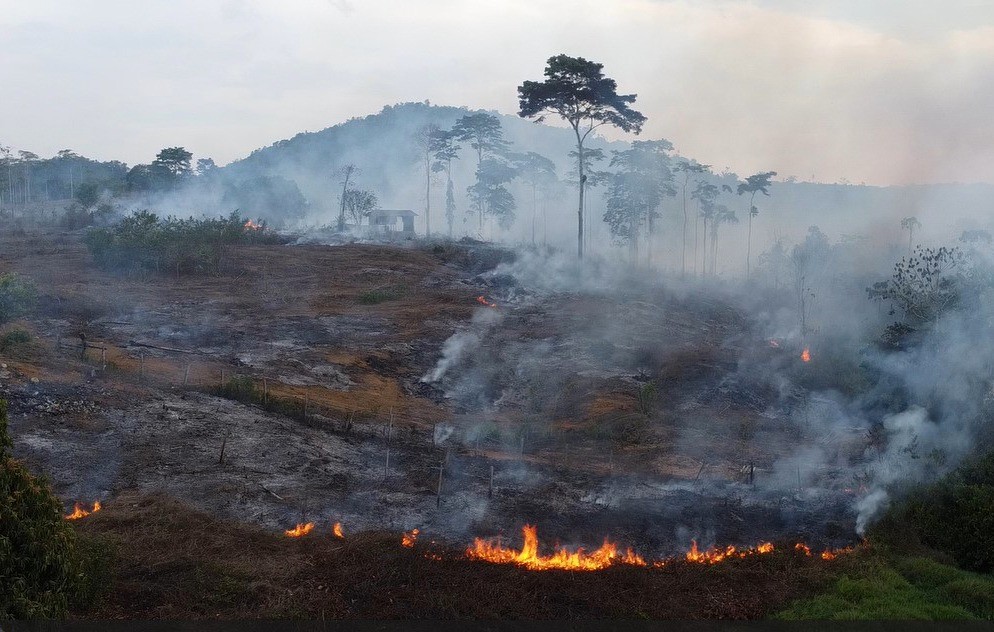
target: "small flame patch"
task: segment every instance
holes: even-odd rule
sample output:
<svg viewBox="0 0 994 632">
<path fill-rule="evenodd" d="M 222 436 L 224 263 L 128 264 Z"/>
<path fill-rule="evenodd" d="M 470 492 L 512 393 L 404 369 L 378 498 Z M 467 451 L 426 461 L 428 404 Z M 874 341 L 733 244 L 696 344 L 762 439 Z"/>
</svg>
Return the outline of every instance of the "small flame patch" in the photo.
<svg viewBox="0 0 994 632">
<path fill-rule="evenodd" d="M 79 503 L 74 503 L 74 508 L 72 512 L 64 516 L 68 520 L 77 520 L 88 516 L 101 510 L 101 504 L 99 501 L 95 501 L 92 506 L 92 510 L 87 510 Z"/>
<path fill-rule="evenodd" d="M 298 523 L 295 527 L 284 532 L 286 536 L 294 538 L 301 537 L 308 534 L 314 529 L 315 525 L 312 521 L 307 523 Z"/>
</svg>

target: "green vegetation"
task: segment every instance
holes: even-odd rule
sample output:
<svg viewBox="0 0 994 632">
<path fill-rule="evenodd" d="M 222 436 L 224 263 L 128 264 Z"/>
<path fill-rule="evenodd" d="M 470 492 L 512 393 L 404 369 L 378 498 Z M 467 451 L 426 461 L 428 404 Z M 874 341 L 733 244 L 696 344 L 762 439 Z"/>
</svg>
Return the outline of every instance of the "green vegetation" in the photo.
<svg viewBox="0 0 994 632">
<path fill-rule="evenodd" d="M 909 619 L 926 620 L 951 619 L 988 619 L 994 616 L 994 579 L 965 571 L 923 557 L 891 557 L 885 554 L 871 554 L 865 558 L 852 560 L 849 566 L 827 592 L 809 599 L 799 600 L 776 616 L 782 619 L 819 619 L 852 620 Z"/>
<path fill-rule="evenodd" d="M 945 478 L 893 507 L 871 530 L 872 536 L 886 545 L 905 550 L 912 546 L 925 547 L 948 555 L 961 566 L 974 571 L 989 572 L 994 569 L 994 497 L 994 453 L 989 453 L 962 466 Z"/>
<path fill-rule="evenodd" d="M 377 288 L 366 291 L 359 295 L 359 303 L 366 305 L 373 305 L 389 301 L 400 299 L 404 293 L 402 288 L 392 287 L 394 288 Z"/>
<path fill-rule="evenodd" d="M 13 273 L 0 274 L 0 323 L 4 323 L 22 316 L 30 312 L 37 300 L 37 292 L 35 286 L 29 281 L 24 279 Z"/>
<path fill-rule="evenodd" d="M 236 212 L 226 218 L 180 219 L 172 217 L 162 219 L 149 211 L 139 211 L 125 218 L 114 227 L 90 230 L 84 240 L 97 264 L 102 268 L 131 274 L 154 273 L 197 274 L 220 274 L 229 245 L 286 243 L 286 238 L 265 229 L 253 229 L 245 227 L 246 221 Z"/>
<path fill-rule="evenodd" d="M 18 345 L 24 344 L 31 341 L 30 333 L 22 329 L 13 329 L 0 336 L 0 352 L 6 352 Z"/>
<path fill-rule="evenodd" d="M 33 476 L 11 456 L 12 441 L 7 429 L 6 401 L 0 400 L 0 587 L 0 620 L 15 618 L 56 618 L 66 616 L 70 607 L 82 608 L 94 601 L 107 580 L 104 561 L 97 547 L 79 541 L 71 526 L 63 519 L 61 503 L 45 482 Z"/>
</svg>

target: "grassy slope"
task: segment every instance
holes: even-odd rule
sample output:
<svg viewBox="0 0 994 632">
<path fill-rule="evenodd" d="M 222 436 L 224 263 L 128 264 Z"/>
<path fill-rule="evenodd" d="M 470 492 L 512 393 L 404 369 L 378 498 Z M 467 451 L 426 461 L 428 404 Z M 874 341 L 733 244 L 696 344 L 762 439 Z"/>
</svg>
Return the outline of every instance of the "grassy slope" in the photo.
<svg viewBox="0 0 994 632">
<path fill-rule="evenodd" d="M 250 526 L 221 521 L 167 498 L 121 495 L 100 512 L 77 522 L 77 529 L 88 538 L 108 544 L 113 553 L 106 559 L 114 575 L 111 589 L 93 608 L 73 614 L 81 618 L 402 618 L 475 618 L 498 619 L 602 618 L 763 618 L 824 587 L 834 565 L 785 552 L 713 566 L 679 563 L 660 569 L 620 567 L 598 572 L 538 572 L 462 559 L 459 549 L 435 547 L 422 541 L 412 550 L 400 546 L 398 533 L 348 534 L 344 541 L 329 536 L 329 525 L 319 525 L 311 535 L 295 540 Z"/>
</svg>

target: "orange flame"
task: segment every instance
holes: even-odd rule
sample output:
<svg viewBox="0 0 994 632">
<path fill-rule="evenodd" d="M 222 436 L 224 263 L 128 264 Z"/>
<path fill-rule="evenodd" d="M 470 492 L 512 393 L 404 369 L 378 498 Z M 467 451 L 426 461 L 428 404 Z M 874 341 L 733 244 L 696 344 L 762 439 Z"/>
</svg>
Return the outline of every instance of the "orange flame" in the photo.
<svg viewBox="0 0 994 632">
<path fill-rule="evenodd" d="M 94 501 L 92 510 L 85 510 L 78 502 L 74 504 L 73 512 L 64 516 L 67 520 L 78 520 L 101 510 L 101 503 L 98 501 Z"/>
<path fill-rule="evenodd" d="M 800 359 L 805 363 L 810 362 L 811 358 L 811 354 L 809 348 L 805 347 L 800 355 Z"/>
<path fill-rule="evenodd" d="M 304 536 L 312 531 L 315 525 L 312 521 L 307 523 L 299 523 L 293 528 L 285 531 L 286 536 L 295 538 Z"/>
<path fill-rule="evenodd" d="M 404 533 L 402 536 L 402 545 L 409 548 L 413 547 L 415 543 L 420 532 L 419 529 L 416 528 L 411 531 Z"/>
<path fill-rule="evenodd" d="M 537 527 L 526 524 L 522 529 L 524 541 L 521 551 L 517 551 L 501 546 L 499 542 L 494 543 L 476 537 L 472 547 L 467 550 L 468 558 L 500 563 L 513 563 L 532 570 L 564 569 L 571 570 L 598 570 L 614 564 L 626 564 L 640 566 L 646 566 L 645 560 L 628 548 L 623 554 L 618 551 L 617 546 L 606 539 L 600 548 L 588 554 L 582 548 L 572 553 L 564 548 L 559 549 L 549 556 L 541 556 L 538 551 Z"/>
<path fill-rule="evenodd" d="M 245 222 L 243 226 L 245 230 L 262 230 L 263 226 L 254 222 L 250 219 Z"/>
<path fill-rule="evenodd" d="M 340 522 L 336 522 L 333 526 L 333 535 L 340 539 L 344 539 L 344 533 L 343 535 L 342 527 Z"/>
<path fill-rule="evenodd" d="M 755 547 L 751 547 L 742 549 L 730 545 L 722 549 L 713 547 L 703 551 L 699 549 L 695 540 L 692 540 L 691 550 L 685 554 L 686 560 L 691 562 L 707 564 L 716 564 L 731 559 L 739 559 L 760 554 L 768 554 L 774 552 L 774 547 L 772 543 L 768 542 L 761 543 Z"/>
<path fill-rule="evenodd" d="M 492 308 L 496 308 L 498 304 L 487 301 L 485 297 L 481 295 L 476 298 L 477 302 L 485 306 Z"/>
</svg>

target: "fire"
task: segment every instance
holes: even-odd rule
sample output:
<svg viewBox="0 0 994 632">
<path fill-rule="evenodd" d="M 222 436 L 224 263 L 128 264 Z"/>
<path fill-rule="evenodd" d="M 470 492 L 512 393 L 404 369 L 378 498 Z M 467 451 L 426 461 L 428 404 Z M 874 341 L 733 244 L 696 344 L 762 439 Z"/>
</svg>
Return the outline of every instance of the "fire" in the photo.
<svg viewBox="0 0 994 632">
<path fill-rule="evenodd" d="M 415 543 L 420 532 L 419 529 L 416 528 L 411 531 L 404 533 L 402 536 L 402 545 L 409 548 L 413 547 Z"/>
<path fill-rule="evenodd" d="M 709 564 L 716 564 L 730 559 L 743 558 L 759 554 L 768 554 L 774 552 L 774 547 L 772 543 L 768 542 L 761 543 L 755 547 L 751 547 L 742 549 L 730 545 L 722 549 L 713 547 L 703 551 L 699 550 L 696 540 L 692 540 L 691 550 L 685 554 L 686 560 L 690 562 Z"/>
<path fill-rule="evenodd" d="M 73 512 L 64 516 L 67 520 L 78 520 L 101 510 L 101 504 L 98 500 L 93 503 L 92 510 L 85 510 L 78 502 L 74 504 Z"/>
<path fill-rule="evenodd" d="M 620 554 L 617 546 L 606 539 L 600 548 L 588 554 L 581 548 L 573 553 L 562 547 L 549 556 L 540 555 L 538 549 L 537 527 L 526 524 L 522 529 L 524 541 L 521 551 L 504 547 L 500 544 L 476 538 L 472 547 L 467 550 L 467 556 L 472 559 L 488 561 L 495 563 L 513 563 L 532 570 L 564 569 L 569 570 L 598 570 L 614 564 L 626 564 L 640 566 L 646 566 L 645 560 L 630 549 Z"/>
<path fill-rule="evenodd" d="M 826 561 L 835 559 L 840 555 L 852 552 L 854 547 L 851 546 L 833 550 L 827 549 L 821 552 L 818 556 L 821 559 Z M 812 551 L 810 547 L 802 543 L 797 543 L 795 546 L 795 550 L 801 552 L 808 557 L 812 557 Z"/>
<path fill-rule="evenodd" d="M 809 348 L 805 347 L 800 355 L 800 359 L 805 363 L 810 362 L 811 358 L 811 354 Z"/>
<path fill-rule="evenodd" d="M 481 295 L 476 298 L 477 302 L 485 306 L 492 308 L 496 308 L 498 304 L 487 301 L 485 297 Z"/>
<path fill-rule="evenodd" d="M 770 339 L 769 342 L 769 346 L 773 348 L 779 348 L 780 344 L 778 340 L 776 339 Z"/>
<path fill-rule="evenodd" d="M 309 533 L 314 529 L 315 525 L 312 521 L 307 523 L 299 523 L 293 528 L 285 531 L 286 536 L 295 538 L 304 536 Z"/>
<path fill-rule="evenodd" d="M 263 225 L 256 223 L 250 219 L 245 222 L 243 226 L 245 230 L 263 230 Z"/>
<path fill-rule="evenodd" d="M 333 532 L 334 536 L 340 539 L 344 539 L 344 535 L 342 529 L 341 522 L 336 522 L 333 526 Z"/>
</svg>

